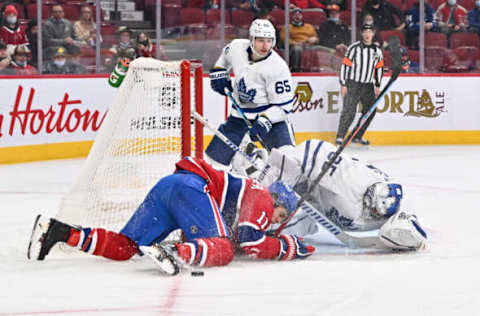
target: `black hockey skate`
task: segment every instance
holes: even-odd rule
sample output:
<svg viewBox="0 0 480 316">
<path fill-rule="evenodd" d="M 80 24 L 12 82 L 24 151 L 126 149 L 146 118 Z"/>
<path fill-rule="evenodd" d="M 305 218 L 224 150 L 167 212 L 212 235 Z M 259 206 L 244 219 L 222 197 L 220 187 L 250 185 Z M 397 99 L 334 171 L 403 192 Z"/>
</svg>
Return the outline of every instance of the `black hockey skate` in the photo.
<svg viewBox="0 0 480 316">
<path fill-rule="evenodd" d="M 168 275 L 172 276 L 178 274 L 180 271 L 181 259 L 177 255 L 177 250 L 175 245 L 166 243 L 164 244 L 155 244 L 151 246 L 139 246 L 140 250 L 154 260 L 155 263 L 159 266 L 162 273 Z"/>
<path fill-rule="evenodd" d="M 54 245 L 59 242 L 67 242 L 70 235 L 71 229 L 75 229 L 74 228 L 57 220 L 52 217 L 48 222 L 42 221 L 45 219 L 40 215 L 38 215 L 35 220 L 27 253 L 27 258 L 31 260 L 44 260 Z"/>
<path fill-rule="evenodd" d="M 355 144 L 363 146 L 368 146 L 370 145 L 370 141 L 365 139 L 359 138 L 354 138 L 352 141 L 353 144 Z"/>
</svg>

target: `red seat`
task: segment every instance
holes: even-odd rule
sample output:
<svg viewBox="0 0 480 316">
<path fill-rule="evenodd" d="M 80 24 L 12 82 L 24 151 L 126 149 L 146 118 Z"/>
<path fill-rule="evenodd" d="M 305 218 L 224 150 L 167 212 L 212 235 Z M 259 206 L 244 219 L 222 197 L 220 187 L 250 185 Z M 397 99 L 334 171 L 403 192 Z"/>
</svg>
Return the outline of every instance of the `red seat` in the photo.
<svg viewBox="0 0 480 316">
<path fill-rule="evenodd" d="M 448 41 L 447 36 L 443 33 L 431 32 L 429 32 L 425 34 L 425 46 L 436 46 L 447 47 L 448 45 Z"/>
<path fill-rule="evenodd" d="M 449 42 L 450 42 L 450 48 L 454 48 L 462 46 L 470 46 L 479 47 L 480 45 L 480 41 L 478 35 L 475 33 L 468 33 L 459 32 L 451 34 Z"/>
<path fill-rule="evenodd" d="M 251 11 L 247 10 L 232 10 L 232 15 L 231 20 L 232 18 L 232 23 L 234 26 L 247 27 L 250 25 L 254 18 L 254 14 Z"/>
<path fill-rule="evenodd" d="M 468 11 L 473 10 L 471 9 L 475 8 L 475 1 L 473 0 L 459 0 L 458 3 L 458 4 L 462 6 Z"/>
<path fill-rule="evenodd" d="M 387 30 L 383 31 L 380 31 L 379 34 L 379 40 L 382 42 L 387 41 L 387 43 L 392 36 L 397 36 L 400 40 L 400 42 L 402 46 L 406 46 L 406 42 L 404 33 L 402 31 L 394 30 Z"/>
<path fill-rule="evenodd" d="M 285 12 L 283 9 L 275 8 L 270 11 L 270 16 L 272 17 L 272 21 L 275 27 L 277 28 L 285 25 Z"/>
<path fill-rule="evenodd" d="M 180 25 L 196 24 L 205 22 L 205 17 L 204 12 L 202 9 L 196 8 L 182 8 L 180 11 Z"/>
<path fill-rule="evenodd" d="M 419 0 L 405 0 L 404 8 L 406 12 L 407 11 L 411 8 L 413 7 L 414 3 L 418 1 Z M 431 1 L 430 6 L 432 6 L 432 2 Z"/>
<path fill-rule="evenodd" d="M 427 72 L 439 72 L 443 70 L 446 57 L 447 57 L 448 49 L 444 47 L 434 46 L 430 46 L 432 47 L 426 47 L 425 52 L 425 67 Z"/>
<path fill-rule="evenodd" d="M 333 55 L 327 52 L 320 50 L 313 50 L 311 51 L 310 64 L 309 71 L 314 72 L 334 72 L 334 65 L 332 61 Z M 307 51 L 302 52 L 305 53 L 309 51 Z"/>
<path fill-rule="evenodd" d="M 469 46 L 464 46 L 453 49 L 453 51 L 457 59 L 457 63 L 466 67 L 469 69 L 474 69 L 476 65 L 476 57 L 478 53 L 479 49 L 477 47 Z"/>
<path fill-rule="evenodd" d="M 220 38 L 220 33 L 221 29 L 220 24 L 218 24 L 208 28 L 207 35 L 207 39 L 212 40 L 219 40 Z M 229 24 L 225 24 L 225 28 L 223 29 L 225 33 L 225 39 L 228 41 L 232 40 L 238 37 L 236 28 L 233 25 Z"/>
<path fill-rule="evenodd" d="M 167 4 L 162 7 L 162 26 L 167 28 L 176 26 L 180 25 L 180 16 L 181 6 L 176 4 Z M 154 9 L 154 7 L 150 6 L 146 8 Z M 147 9 L 146 12 L 150 11 L 152 11 Z"/>
<path fill-rule="evenodd" d="M 348 26 L 350 27 L 351 25 L 351 11 L 349 10 L 345 10 L 347 11 L 341 11 L 340 14 L 340 20 Z"/>
<path fill-rule="evenodd" d="M 388 2 L 389 2 L 399 9 L 403 11 L 406 9 L 405 6 L 405 4 L 403 0 L 388 0 Z"/>
<path fill-rule="evenodd" d="M 408 50 L 408 54 L 411 61 L 416 61 L 414 62 L 419 63 L 419 51 L 417 50 Z"/>
<path fill-rule="evenodd" d="M 37 4 L 35 3 L 31 3 L 27 5 L 27 17 L 30 19 L 37 19 Z M 48 6 L 46 5 L 42 5 L 42 19 L 48 19 L 50 16 L 50 10 Z"/>
<path fill-rule="evenodd" d="M 317 27 L 321 24 L 326 20 L 326 16 L 324 12 L 322 11 L 303 11 L 303 19 L 305 23 L 308 23 L 313 25 Z"/>
<path fill-rule="evenodd" d="M 73 22 L 78 20 L 80 15 L 80 11 L 79 6 L 67 3 L 62 6 L 64 11 L 64 15 L 65 19 L 72 21 L 74 21 Z M 92 11 L 92 17 L 94 13 L 93 12 L 95 11 Z"/>
<path fill-rule="evenodd" d="M 206 24 L 210 26 L 214 26 L 215 25 L 220 24 L 221 18 L 221 10 L 219 9 L 211 9 L 206 12 Z M 228 11 L 226 11 L 225 14 L 225 22 L 226 24 L 230 24 L 231 22 L 230 15 Z"/>
</svg>

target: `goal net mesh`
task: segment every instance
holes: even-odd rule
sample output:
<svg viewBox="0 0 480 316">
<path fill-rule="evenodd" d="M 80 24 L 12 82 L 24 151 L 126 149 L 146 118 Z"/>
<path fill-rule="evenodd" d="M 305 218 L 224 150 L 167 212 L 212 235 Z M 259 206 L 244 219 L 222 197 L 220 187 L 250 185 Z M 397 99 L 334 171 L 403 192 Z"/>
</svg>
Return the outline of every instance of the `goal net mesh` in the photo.
<svg viewBox="0 0 480 316">
<path fill-rule="evenodd" d="M 164 62 L 148 58 L 138 58 L 131 63 L 127 74 L 110 107 L 80 175 L 72 189 L 63 199 L 56 217 L 61 221 L 85 227 L 101 227 L 116 231 L 122 228 L 158 180 L 174 171 L 174 165 L 182 156 L 182 144 L 190 141 L 191 148 L 195 148 L 195 139 L 203 136 L 195 132 L 194 125 L 188 112 L 188 128 L 192 130 L 187 135 L 182 128 L 182 104 L 195 104 L 195 91 L 186 95 L 181 92 L 189 87 L 183 87 L 181 79 L 182 62 Z M 188 68 L 188 80 L 190 86 L 195 87 L 195 81 Z"/>
</svg>

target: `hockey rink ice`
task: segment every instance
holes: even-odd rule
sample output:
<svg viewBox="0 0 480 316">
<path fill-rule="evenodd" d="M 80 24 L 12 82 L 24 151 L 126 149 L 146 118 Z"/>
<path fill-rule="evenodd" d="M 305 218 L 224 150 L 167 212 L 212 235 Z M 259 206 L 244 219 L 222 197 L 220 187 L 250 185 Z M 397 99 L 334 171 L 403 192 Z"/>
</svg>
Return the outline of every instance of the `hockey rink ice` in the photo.
<svg viewBox="0 0 480 316">
<path fill-rule="evenodd" d="M 480 315 L 480 146 L 394 146 L 365 149 L 348 149 L 347 152 L 382 169 L 404 186 L 405 200 L 409 200 L 429 236 L 427 247 L 423 252 L 394 254 L 351 250 L 340 245 L 326 232 L 317 235 L 328 243 L 317 247 L 317 252 L 307 260 L 286 262 L 270 261 L 253 261 L 245 257 L 236 258 L 228 267 L 206 268 L 204 277 L 193 277 L 186 271 L 175 277 L 163 277 L 149 258 L 138 258 L 125 262 L 115 262 L 89 255 L 51 255 L 44 262 L 28 261 L 26 257 L 27 244 L 35 216 L 39 213 L 49 216 L 55 216 L 61 197 L 70 189 L 84 160 L 80 159 L 40 162 L 0 166 L 0 315 L 276 315 L 403 315 Z"/>
</svg>

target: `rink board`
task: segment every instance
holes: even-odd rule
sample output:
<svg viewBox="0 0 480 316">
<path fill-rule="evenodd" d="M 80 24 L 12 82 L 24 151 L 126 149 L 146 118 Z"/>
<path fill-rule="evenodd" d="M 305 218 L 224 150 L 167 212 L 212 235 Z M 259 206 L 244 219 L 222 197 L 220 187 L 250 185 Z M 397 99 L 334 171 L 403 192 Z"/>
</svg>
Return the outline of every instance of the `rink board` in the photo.
<svg viewBox="0 0 480 316">
<path fill-rule="evenodd" d="M 0 77 L 0 89 L 2 96 L 0 107 L 0 163 L 7 163 L 86 156 L 116 91 L 107 84 L 106 75 L 67 77 L 46 76 L 23 78 Z M 378 112 L 366 135 L 374 145 L 480 144 L 480 110 L 475 95 L 480 83 L 480 75 L 450 75 L 446 76 L 425 75 L 421 76 L 401 76 L 386 95 L 378 104 Z M 335 135 L 342 106 L 337 77 L 333 75 L 315 74 L 294 75 L 295 98 L 291 118 L 298 142 L 311 138 L 319 138 L 332 141 Z M 204 77 L 204 114 L 214 126 L 225 120 L 229 107 L 225 98 L 213 92 L 209 87 L 209 79 Z M 211 138 L 211 133 L 205 129 L 205 145 Z M 387 83 L 387 76 L 382 82 Z"/>
</svg>

